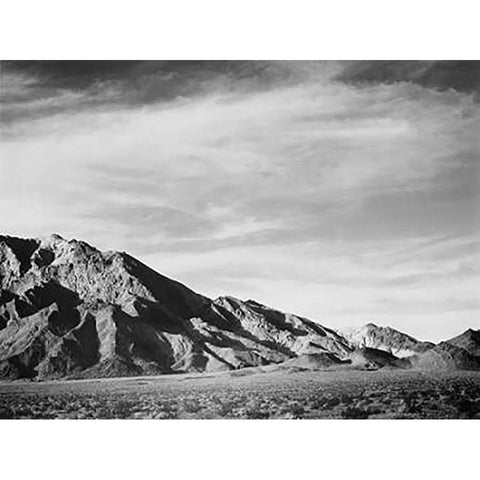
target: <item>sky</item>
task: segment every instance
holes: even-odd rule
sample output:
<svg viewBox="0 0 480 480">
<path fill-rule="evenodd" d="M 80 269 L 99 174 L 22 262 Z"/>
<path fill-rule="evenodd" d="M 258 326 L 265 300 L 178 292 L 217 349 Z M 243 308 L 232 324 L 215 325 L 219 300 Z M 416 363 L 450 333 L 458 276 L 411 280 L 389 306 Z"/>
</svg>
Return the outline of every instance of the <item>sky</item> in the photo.
<svg viewBox="0 0 480 480">
<path fill-rule="evenodd" d="M 442 61 L 288 62 L 248 61 L 222 62 L 62 61 L 10 62 L 0 62 L 0 216 L 2 233 L 34 238 L 56 232 L 64 237 L 81 239 L 104 250 L 124 250 L 159 271 L 212 298 L 223 295 L 249 299 L 310 318 L 330 327 L 359 326 L 369 322 L 391 326 L 422 339 L 438 341 L 458 334 L 468 328 L 480 328 L 480 62 Z"/>
</svg>

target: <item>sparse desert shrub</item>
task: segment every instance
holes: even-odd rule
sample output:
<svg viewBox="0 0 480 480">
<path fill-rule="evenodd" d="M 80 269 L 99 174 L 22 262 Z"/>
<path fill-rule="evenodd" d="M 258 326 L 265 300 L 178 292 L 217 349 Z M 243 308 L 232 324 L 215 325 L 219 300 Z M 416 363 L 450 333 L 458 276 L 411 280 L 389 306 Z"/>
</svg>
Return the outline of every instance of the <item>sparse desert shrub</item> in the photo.
<svg viewBox="0 0 480 480">
<path fill-rule="evenodd" d="M 14 416 L 13 412 L 9 407 L 1 406 L 0 409 L 0 419 L 10 419 L 14 418 Z"/>
<path fill-rule="evenodd" d="M 298 377 L 250 376 L 247 381 L 244 377 L 208 380 L 179 381 L 175 378 L 150 381 L 142 385 L 120 379 L 114 383 L 87 382 L 82 384 L 34 385 L 27 387 L 24 383 L 5 386 L 0 385 L 0 418 L 206 418 L 249 418 L 254 419 L 277 418 L 369 418 L 373 415 L 383 418 L 480 418 L 480 385 L 478 373 L 472 373 L 426 376 L 418 376 L 413 372 L 410 376 L 378 371 L 367 378 L 357 375 L 338 377 L 322 373 L 304 374 Z M 374 385 L 371 381 L 372 377 L 377 379 Z"/>
<path fill-rule="evenodd" d="M 316 399 L 309 402 L 308 405 L 311 410 L 318 410 L 322 409 L 323 404 L 321 400 Z"/>
<path fill-rule="evenodd" d="M 473 401 L 469 399 L 462 399 L 457 402 L 456 407 L 459 413 L 463 416 L 467 418 L 475 418 L 478 413 L 480 413 L 480 401 Z"/>
<path fill-rule="evenodd" d="M 221 416 L 222 418 L 231 414 L 236 405 L 232 402 L 227 401 L 225 402 L 220 404 L 217 411 L 220 418 Z"/>
<path fill-rule="evenodd" d="M 163 404 L 159 405 L 154 418 L 170 419 L 174 419 L 178 418 L 178 413 L 177 408 L 169 404 Z"/>
<path fill-rule="evenodd" d="M 115 418 L 128 418 L 132 413 L 133 407 L 129 402 L 124 400 L 119 400 L 121 401 L 116 402 L 112 409 L 114 414 Z"/>
<path fill-rule="evenodd" d="M 340 399 L 338 398 L 330 398 L 323 401 L 323 408 L 329 409 L 336 406 L 340 404 Z"/>
<path fill-rule="evenodd" d="M 188 399 L 184 400 L 183 405 L 184 410 L 188 413 L 195 413 L 199 412 L 202 408 L 202 407 L 199 401 L 195 399 Z"/>
<path fill-rule="evenodd" d="M 246 415 L 248 419 L 266 419 L 270 418 L 270 414 L 268 411 L 264 410 L 250 408 L 246 410 Z"/>
<path fill-rule="evenodd" d="M 349 419 L 366 419 L 369 417 L 369 413 L 366 411 L 362 409 L 354 407 L 348 407 L 342 411 L 341 414 L 342 418 Z"/>
<path fill-rule="evenodd" d="M 305 408 L 300 404 L 297 402 L 287 406 L 287 411 L 295 418 L 299 419 L 303 417 L 305 413 Z"/>
</svg>

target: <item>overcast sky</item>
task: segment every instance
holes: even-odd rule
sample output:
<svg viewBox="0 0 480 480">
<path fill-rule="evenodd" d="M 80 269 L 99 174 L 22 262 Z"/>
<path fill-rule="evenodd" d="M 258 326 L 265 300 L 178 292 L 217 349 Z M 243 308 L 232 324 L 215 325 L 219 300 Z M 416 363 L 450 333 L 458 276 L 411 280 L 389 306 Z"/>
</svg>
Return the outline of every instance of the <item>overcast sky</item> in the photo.
<svg viewBox="0 0 480 480">
<path fill-rule="evenodd" d="M 41 236 L 56 232 L 65 237 L 82 239 L 100 248 L 127 251 L 159 271 L 210 297 L 228 294 L 299 314 L 334 328 L 371 322 L 389 325 L 423 339 L 440 340 L 480 325 L 480 173 L 480 62 L 2 62 L 1 67 L 0 217 L 2 233 L 24 236 Z"/>
</svg>

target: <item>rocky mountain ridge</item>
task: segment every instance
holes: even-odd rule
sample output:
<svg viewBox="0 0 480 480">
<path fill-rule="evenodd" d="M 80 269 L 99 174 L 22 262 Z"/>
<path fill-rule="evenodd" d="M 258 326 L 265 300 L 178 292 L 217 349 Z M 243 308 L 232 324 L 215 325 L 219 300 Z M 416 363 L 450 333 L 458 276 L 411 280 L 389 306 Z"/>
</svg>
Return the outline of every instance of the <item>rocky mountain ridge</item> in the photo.
<svg viewBox="0 0 480 480">
<path fill-rule="evenodd" d="M 80 378 L 218 371 L 277 364 L 299 368 L 337 368 L 356 365 L 360 368 L 403 367 L 439 368 L 445 356 L 449 366 L 452 348 L 462 353 L 458 368 L 477 368 L 476 336 L 454 340 L 457 344 L 436 351 L 434 346 L 387 328 L 360 344 L 357 336 L 344 335 L 311 320 L 292 314 L 284 313 L 251 300 L 244 301 L 231 297 L 222 297 L 212 300 L 191 290 L 185 286 L 156 272 L 126 253 L 109 251 L 102 252 L 83 241 L 62 239 L 58 234 L 40 239 L 26 239 L 0 235 L 0 378 Z M 396 358 L 409 352 L 412 360 L 396 363 Z M 422 363 L 423 355 L 433 352 Z"/>
<path fill-rule="evenodd" d="M 430 342 L 422 342 L 406 334 L 387 326 L 378 326 L 372 323 L 369 323 L 361 327 L 340 329 L 339 333 L 347 339 L 351 344 L 357 348 L 373 348 L 389 352 L 399 358 L 408 357 L 427 351 L 435 345 Z"/>
</svg>

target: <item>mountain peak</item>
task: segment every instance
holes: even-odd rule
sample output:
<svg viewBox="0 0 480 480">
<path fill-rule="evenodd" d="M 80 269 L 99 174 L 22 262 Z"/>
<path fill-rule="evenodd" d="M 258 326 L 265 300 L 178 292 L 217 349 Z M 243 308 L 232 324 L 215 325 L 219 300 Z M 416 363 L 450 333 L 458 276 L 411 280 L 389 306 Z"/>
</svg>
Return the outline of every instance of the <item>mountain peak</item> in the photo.
<svg viewBox="0 0 480 480">
<path fill-rule="evenodd" d="M 355 348 L 360 348 L 367 347 L 385 351 L 393 354 L 398 357 L 407 357 L 426 350 L 427 349 L 433 347 L 433 344 L 428 342 L 422 342 L 404 333 L 389 327 L 384 327 L 378 326 L 373 323 L 368 323 L 362 327 L 356 328 L 346 328 L 339 331 Z"/>
<path fill-rule="evenodd" d="M 67 240 L 57 234 L 43 239 L 0 238 L 3 246 L 0 251 L 0 376 L 45 378 L 71 376 L 97 376 L 223 370 L 281 362 L 299 355 L 328 352 L 340 359 L 352 352 L 344 339 L 315 323 L 302 318 L 265 307 L 255 301 L 245 302 L 234 297 L 221 297 L 213 301 L 195 292 L 178 282 L 156 272 L 130 255 L 113 251 L 103 252 L 80 240 Z"/>
<path fill-rule="evenodd" d="M 465 350 L 469 353 L 480 357 L 480 330 L 476 330 L 469 328 L 463 333 L 444 342 L 450 345 L 461 348 Z"/>
<path fill-rule="evenodd" d="M 45 237 L 45 239 L 53 241 L 66 241 L 66 239 L 59 234 L 57 233 L 53 233 Z"/>
</svg>

